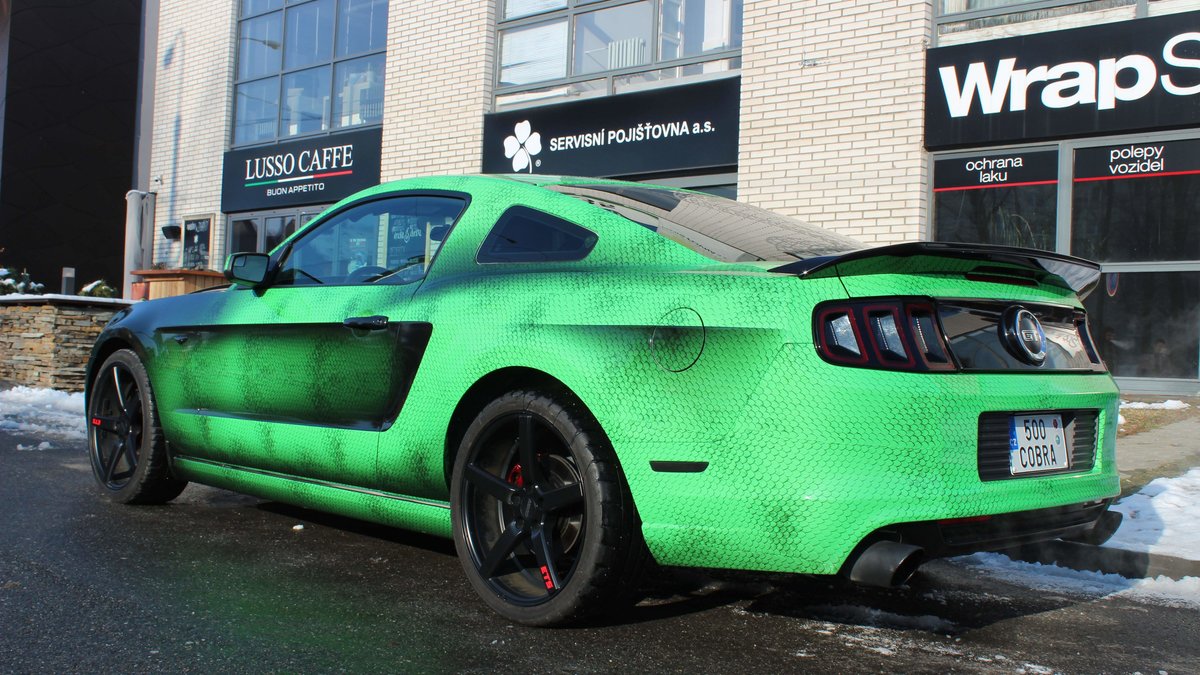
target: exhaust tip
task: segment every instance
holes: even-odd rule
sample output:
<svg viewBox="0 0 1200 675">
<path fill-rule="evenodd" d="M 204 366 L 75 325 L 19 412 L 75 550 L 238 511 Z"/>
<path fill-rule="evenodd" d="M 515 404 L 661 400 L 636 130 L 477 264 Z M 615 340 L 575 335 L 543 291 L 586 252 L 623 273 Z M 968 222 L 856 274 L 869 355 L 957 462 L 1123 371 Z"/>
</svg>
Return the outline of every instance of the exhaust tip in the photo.
<svg viewBox="0 0 1200 675">
<path fill-rule="evenodd" d="M 909 580 L 924 561 L 924 551 L 919 547 L 892 541 L 877 541 L 860 554 L 851 567 L 849 577 L 853 582 L 882 587 L 893 587 L 902 585 Z"/>
<path fill-rule="evenodd" d="M 1115 533 L 1123 521 L 1123 513 L 1107 510 L 1092 524 L 1091 528 L 1080 534 L 1066 540 L 1099 546 L 1108 541 Z"/>
</svg>

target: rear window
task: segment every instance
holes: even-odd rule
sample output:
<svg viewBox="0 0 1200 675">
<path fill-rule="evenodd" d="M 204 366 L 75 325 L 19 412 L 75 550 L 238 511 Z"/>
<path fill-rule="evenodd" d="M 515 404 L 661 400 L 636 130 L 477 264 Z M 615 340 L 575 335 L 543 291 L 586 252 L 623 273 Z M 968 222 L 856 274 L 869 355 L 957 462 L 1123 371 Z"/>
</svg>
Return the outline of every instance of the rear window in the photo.
<svg viewBox="0 0 1200 675">
<path fill-rule="evenodd" d="M 521 206 L 514 206 L 501 215 L 496 224 L 484 241 L 477 256 L 478 263 L 529 262 L 552 262 L 575 261 L 584 259 L 596 244 L 597 236 L 584 228 L 546 213 Z"/>
<path fill-rule="evenodd" d="M 860 242 L 815 226 L 759 208 L 716 196 L 664 188 L 606 184 L 584 184 L 580 185 L 547 185 L 546 188 L 578 198 L 618 214 L 696 252 L 721 262 L 792 261 L 845 253 L 866 248 Z"/>
</svg>

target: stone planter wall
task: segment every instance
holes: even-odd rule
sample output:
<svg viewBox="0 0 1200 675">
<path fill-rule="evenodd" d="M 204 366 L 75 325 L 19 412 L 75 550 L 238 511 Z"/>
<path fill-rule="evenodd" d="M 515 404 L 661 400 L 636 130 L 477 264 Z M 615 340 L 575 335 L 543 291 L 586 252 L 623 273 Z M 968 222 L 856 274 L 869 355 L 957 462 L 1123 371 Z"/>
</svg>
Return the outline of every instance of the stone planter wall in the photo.
<svg viewBox="0 0 1200 675">
<path fill-rule="evenodd" d="M 108 320 L 129 303 L 122 301 L 55 295 L 41 296 L 0 296 L 0 380 L 14 384 L 76 392 L 83 391 L 87 362 L 95 340 Z"/>
</svg>

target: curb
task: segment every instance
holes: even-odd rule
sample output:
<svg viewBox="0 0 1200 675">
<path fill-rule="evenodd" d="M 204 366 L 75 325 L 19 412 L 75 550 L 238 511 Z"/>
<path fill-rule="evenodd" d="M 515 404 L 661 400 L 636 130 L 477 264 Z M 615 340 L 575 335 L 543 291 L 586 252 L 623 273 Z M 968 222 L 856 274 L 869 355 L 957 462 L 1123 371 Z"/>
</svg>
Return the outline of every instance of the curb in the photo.
<svg viewBox="0 0 1200 675">
<path fill-rule="evenodd" d="M 1092 571 L 1119 575 L 1128 578 L 1150 578 L 1164 576 L 1177 580 L 1187 577 L 1200 577 L 1200 562 L 1159 554 L 1133 551 L 1058 540 L 1031 544 L 1005 551 L 1012 559 L 1045 564 L 1053 564 L 1081 571 Z"/>
</svg>

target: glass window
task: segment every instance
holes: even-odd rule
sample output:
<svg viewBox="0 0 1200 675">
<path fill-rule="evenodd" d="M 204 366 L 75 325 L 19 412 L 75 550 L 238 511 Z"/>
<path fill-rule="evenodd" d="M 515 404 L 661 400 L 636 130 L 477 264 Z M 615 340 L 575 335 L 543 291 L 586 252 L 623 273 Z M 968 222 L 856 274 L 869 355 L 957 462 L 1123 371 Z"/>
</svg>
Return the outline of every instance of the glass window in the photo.
<svg viewBox="0 0 1200 675">
<path fill-rule="evenodd" d="M 1076 150 L 1072 212 L 1072 254 L 1106 262 L 1123 262 L 1200 260 L 1200 236 L 1196 236 L 1196 214 L 1200 212 L 1200 140 L 1168 142 L 1134 142 Z"/>
<path fill-rule="evenodd" d="M 1004 245 L 1056 250 L 1057 186 L 1058 151 L 1031 151 L 1018 153 L 1000 153 L 936 160 L 934 170 L 934 239 L 939 241 Z"/>
<path fill-rule="evenodd" d="M 382 199 L 353 207 L 330 217 L 300 238 L 282 259 L 276 285 L 388 283 L 408 283 L 422 278 L 450 228 L 465 207 L 464 199 L 438 196 L 418 196 Z"/>
<path fill-rule="evenodd" d="M 279 9 L 283 6 L 283 0 L 242 0 L 241 7 L 241 16 L 250 16 L 268 11 Z"/>
<path fill-rule="evenodd" d="M 234 142 L 238 144 L 260 142 L 274 138 L 276 125 L 279 115 L 279 81 L 275 77 L 266 80 L 238 85 L 236 89 L 236 103 L 234 133 Z"/>
<path fill-rule="evenodd" d="M 230 253 L 258 251 L 258 223 L 256 219 L 234 219 L 231 224 L 229 248 Z"/>
<path fill-rule="evenodd" d="M 650 48 L 652 36 L 652 7 L 650 2 L 638 2 L 579 15 L 576 18 L 574 48 L 574 74 L 584 74 L 643 65 L 650 62 Z"/>
<path fill-rule="evenodd" d="M 1200 294 L 1200 272 L 1124 272 L 1104 274 L 1103 285 L 1096 289 L 1085 302 L 1094 339 L 1101 356 L 1109 369 L 1115 376 L 1197 379 L 1200 350 L 1200 308 L 1196 305 Z"/>
<path fill-rule="evenodd" d="M 567 5 L 566 0 L 505 0 L 503 19 L 511 19 L 538 13 L 555 9 L 565 8 Z"/>
<path fill-rule="evenodd" d="M 335 70 L 333 123 L 337 127 L 344 127 L 380 123 L 382 119 L 384 85 L 383 81 L 384 55 L 379 54 L 360 59 L 338 63 Z"/>
<path fill-rule="evenodd" d="M 251 79 L 275 73 L 280 70 L 282 43 L 282 18 L 279 12 L 241 22 L 240 28 L 238 74 L 238 79 Z"/>
<path fill-rule="evenodd" d="M 611 211 L 700 254 L 722 262 L 778 261 L 787 262 L 863 249 L 862 243 L 830 231 L 760 208 L 714 196 L 654 187 L 634 187 L 597 184 L 547 186 L 552 190 L 570 195 Z"/>
<path fill-rule="evenodd" d="M 257 144 L 284 138 L 382 122 L 385 53 L 387 38 L 387 0 L 288 0 L 247 0 L 243 0 L 238 43 L 233 139 L 233 145 Z"/>
<path fill-rule="evenodd" d="M 296 231 L 296 218 L 293 216 L 272 216 L 264 219 L 264 239 L 263 250 L 267 251 L 271 251 L 281 243 L 289 236 Z"/>
<path fill-rule="evenodd" d="M 525 207 L 517 206 L 509 209 L 501 216 L 481 246 L 476 261 L 480 263 L 576 261 L 585 258 L 596 244 L 597 236 L 584 228 L 548 214 Z"/>
<path fill-rule="evenodd" d="M 1041 1 L 1039 0 L 939 0 L 938 5 L 940 14 L 949 14 L 980 10 L 991 9 L 1022 5 Z"/>
<path fill-rule="evenodd" d="M 185 218 L 182 236 L 183 247 L 181 267 L 203 269 L 208 267 L 211 229 L 211 218 L 189 220 Z"/>
<path fill-rule="evenodd" d="M 742 0 L 661 0 L 660 37 L 660 59 L 667 60 L 695 56 L 711 52 L 741 47 Z"/>
<path fill-rule="evenodd" d="M 331 60 L 332 50 L 334 17 L 333 10 L 333 0 L 315 0 L 306 4 L 290 7 L 286 14 L 287 42 L 285 46 L 285 69 L 291 69 Z"/>
<path fill-rule="evenodd" d="M 339 6 L 338 20 L 337 51 L 338 56 L 346 56 L 386 49 L 387 27 L 387 0 L 342 0 Z"/>
<path fill-rule="evenodd" d="M 739 68 L 744 0 L 645 0 L 602 3 L 596 0 L 499 0 L 501 16 L 498 27 L 498 91 L 495 95 L 495 110 L 590 94 L 592 82 L 600 82 L 602 95 L 615 93 L 619 86 L 625 90 L 665 85 L 669 82 L 717 76 Z M 586 75 L 604 75 L 613 71 L 623 71 L 619 79 L 610 77 L 589 82 L 583 91 L 576 88 Z"/>
<path fill-rule="evenodd" d="M 284 75 L 283 80 L 282 109 L 280 136 L 288 136 L 323 131 L 329 128 L 330 80 L 329 66 Z"/>
<path fill-rule="evenodd" d="M 564 20 L 503 31 L 501 35 L 501 65 L 500 80 L 501 86 L 526 84 L 565 77 L 567 64 L 568 22 Z"/>
</svg>

